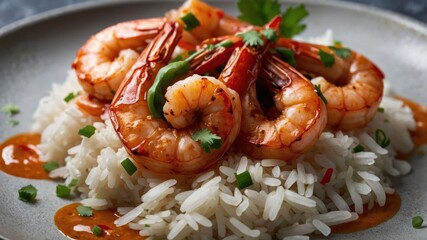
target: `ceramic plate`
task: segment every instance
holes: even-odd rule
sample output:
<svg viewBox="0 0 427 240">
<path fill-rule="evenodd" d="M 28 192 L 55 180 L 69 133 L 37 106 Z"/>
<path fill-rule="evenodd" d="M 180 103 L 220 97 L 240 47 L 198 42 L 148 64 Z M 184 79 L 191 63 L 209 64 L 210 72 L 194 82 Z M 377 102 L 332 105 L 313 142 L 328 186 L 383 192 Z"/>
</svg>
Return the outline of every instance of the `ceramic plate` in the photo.
<svg viewBox="0 0 427 240">
<path fill-rule="evenodd" d="M 21 123 L 16 127 L 12 128 L 6 124 L 6 116 L 0 115 L 0 141 L 12 135 L 30 130 L 32 115 L 40 98 L 48 94 L 53 82 L 62 83 L 73 60 L 76 51 L 90 35 L 112 24 L 126 20 L 161 16 L 167 10 L 179 6 L 178 2 L 153 1 L 135 2 L 107 2 L 103 1 L 72 6 L 42 14 L 5 27 L 0 30 L 0 106 L 9 103 L 15 103 L 22 109 L 17 118 Z M 308 27 L 302 36 L 310 36 L 322 34 L 329 28 L 333 29 L 336 38 L 355 50 L 364 54 L 378 64 L 397 93 L 423 104 L 427 104 L 427 28 L 416 22 L 394 14 L 347 3 L 324 1 L 304 1 L 310 13 L 307 22 Z M 14 177 L 0 172 L 0 235 L 7 239 L 65 239 L 56 229 L 53 219 L 56 209 L 71 202 L 55 197 L 55 182 L 42 180 L 31 180 Z M 383 224 L 365 231 L 344 235 L 332 235 L 332 239 L 425 239 L 427 229 L 416 230 L 411 227 L 411 220 L 414 215 L 427 215 L 427 155 L 411 158 L 413 169 L 410 175 L 394 180 L 395 186 L 402 199 L 401 209 L 395 217 Z M 18 201 L 18 189 L 28 184 L 32 184 L 39 189 L 38 202 L 33 205 Z M 238 14 L 234 2 L 212 2 L 213 5 L 226 9 L 233 15 Z"/>
</svg>

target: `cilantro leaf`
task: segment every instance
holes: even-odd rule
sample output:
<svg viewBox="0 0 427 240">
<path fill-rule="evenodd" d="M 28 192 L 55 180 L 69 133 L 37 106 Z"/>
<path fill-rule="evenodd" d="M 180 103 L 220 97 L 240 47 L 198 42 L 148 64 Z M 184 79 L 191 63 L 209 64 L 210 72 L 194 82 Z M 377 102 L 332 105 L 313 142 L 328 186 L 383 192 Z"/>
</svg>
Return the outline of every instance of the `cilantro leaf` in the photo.
<svg viewBox="0 0 427 240">
<path fill-rule="evenodd" d="M 267 29 L 266 29 L 261 32 L 264 37 L 273 42 L 276 42 L 278 38 L 276 31 L 273 29 L 269 28 Z"/>
<path fill-rule="evenodd" d="M 285 48 L 280 47 L 276 48 L 277 51 L 280 55 L 283 60 L 288 63 L 293 67 L 296 67 L 296 61 L 294 55 L 295 55 L 294 51 L 288 48 Z"/>
<path fill-rule="evenodd" d="M 282 16 L 282 22 L 280 26 L 280 30 L 283 37 L 291 38 L 296 35 L 302 32 L 306 27 L 306 25 L 301 23 L 301 22 L 304 18 L 308 16 L 308 12 L 305 8 L 305 5 L 301 4 L 298 5 L 294 7 L 289 7 L 286 11 Z"/>
<path fill-rule="evenodd" d="M 260 36 L 258 32 L 254 30 L 253 30 L 238 34 L 237 36 L 243 38 L 244 43 L 247 45 L 255 47 L 256 46 L 261 46 L 263 45 L 263 41 Z"/>
<path fill-rule="evenodd" d="M 279 15 L 281 11 L 280 8 L 281 7 L 277 0 L 238 0 L 237 4 L 240 14 L 238 18 L 253 25 L 260 26 L 264 25 L 271 19 L 277 15 Z"/>
<path fill-rule="evenodd" d="M 13 104 L 7 104 L 3 106 L 2 111 L 5 114 L 10 117 L 19 113 L 20 111 L 19 107 L 17 105 Z"/>
<path fill-rule="evenodd" d="M 334 55 L 330 54 L 326 52 L 321 49 L 320 49 L 318 54 L 322 63 L 327 67 L 332 67 L 334 65 L 335 61 Z"/>
<path fill-rule="evenodd" d="M 340 47 L 329 46 L 329 48 L 333 50 L 337 56 L 338 56 L 344 59 L 350 56 L 351 52 L 352 51 L 348 48 Z"/>
<path fill-rule="evenodd" d="M 211 148 L 212 149 L 218 149 L 221 147 L 222 143 L 222 139 L 218 135 L 214 134 L 208 129 L 205 128 L 193 133 L 192 138 L 194 141 L 198 141 L 205 152 L 210 153 Z"/>
</svg>

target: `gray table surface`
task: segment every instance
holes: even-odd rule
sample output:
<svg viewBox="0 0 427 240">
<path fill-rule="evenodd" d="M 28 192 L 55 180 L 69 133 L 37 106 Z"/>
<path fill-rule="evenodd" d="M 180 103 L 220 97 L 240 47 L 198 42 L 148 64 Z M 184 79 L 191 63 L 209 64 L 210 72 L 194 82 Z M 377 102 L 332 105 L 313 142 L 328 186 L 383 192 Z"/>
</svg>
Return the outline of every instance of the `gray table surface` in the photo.
<svg viewBox="0 0 427 240">
<path fill-rule="evenodd" d="M 103 1 L 101 0 L 0 0 L 0 27 L 4 26 L 20 19 L 31 16 L 38 13 L 64 6 L 89 1 Z M 342 0 L 345 1 L 354 2 L 389 10 L 411 17 L 427 24 L 427 0 Z"/>
</svg>

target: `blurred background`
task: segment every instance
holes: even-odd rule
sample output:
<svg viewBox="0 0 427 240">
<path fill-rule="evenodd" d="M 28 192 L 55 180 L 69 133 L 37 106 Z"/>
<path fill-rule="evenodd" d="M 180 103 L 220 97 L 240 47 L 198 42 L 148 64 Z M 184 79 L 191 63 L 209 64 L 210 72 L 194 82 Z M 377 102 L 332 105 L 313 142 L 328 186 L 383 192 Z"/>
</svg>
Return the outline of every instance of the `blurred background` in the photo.
<svg viewBox="0 0 427 240">
<path fill-rule="evenodd" d="M 23 18 L 42 12 L 52 9 L 83 2 L 94 1 L 104 1 L 102 0 L 0 0 L 0 27 Z M 345 1 L 358 3 L 392 11 L 408 16 L 423 22 L 427 24 L 427 0 L 340 0 Z"/>
</svg>

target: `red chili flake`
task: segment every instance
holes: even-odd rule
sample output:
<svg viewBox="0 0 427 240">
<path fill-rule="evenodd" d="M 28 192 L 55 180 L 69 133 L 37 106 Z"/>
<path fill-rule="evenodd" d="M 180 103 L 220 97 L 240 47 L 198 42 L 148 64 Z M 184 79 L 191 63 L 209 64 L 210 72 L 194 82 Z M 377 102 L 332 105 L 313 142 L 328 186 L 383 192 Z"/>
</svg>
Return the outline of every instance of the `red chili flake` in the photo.
<svg viewBox="0 0 427 240">
<path fill-rule="evenodd" d="M 111 230 L 111 228 L 105 225 L 98 225 L 98 227 L 99 227 L 105 231 Z"/>
<path fill-rule="evenodd" d="M 323 177 L 320 182 L 323 186 L 324 185 L 330 182 L 333 172 L 333 168 L 328 168 L 325 173 Z"/>
<path fill-rule="evenodd" d="M 223 18 L 225 14 L 224 13 L 222 10 L 217 10 L 217 14 L 219 18 Z"/>
</svg>

